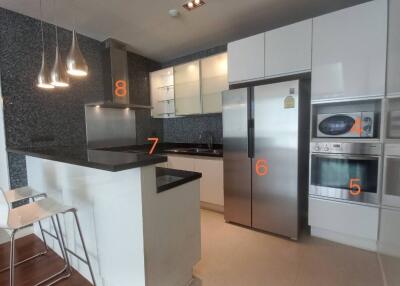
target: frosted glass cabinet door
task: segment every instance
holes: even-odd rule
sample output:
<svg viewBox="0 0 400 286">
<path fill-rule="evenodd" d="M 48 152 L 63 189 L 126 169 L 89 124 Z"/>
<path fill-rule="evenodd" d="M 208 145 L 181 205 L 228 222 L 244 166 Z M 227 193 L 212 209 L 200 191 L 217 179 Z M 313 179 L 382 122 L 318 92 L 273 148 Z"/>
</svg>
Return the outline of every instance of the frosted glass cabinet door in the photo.
<svg viewBox="0 0 400 286">
<path fill-rule="evenodd" d="M 205 58 L 201 60 L 201 90 L 203 113 L 218 113 L 222 112 L 222 91 L 230 89 L 229 88 L 227 76 L 227 55 L 228 54 L 225 53 Z"/>
<path fill-rule="evenodd" d="M 200 93 L 200 65 L 199 61 L 195 61 L 179 65 L 174 67 L 175 101 L 175 111 L 177 115 L 181 115 L 200 114 L 202 111 Z"/>
<path fill-rule="evenodd" d="M 312 34 L 312 19 L 307 20 L 267 32 L 265 39 L 265 63 L 266 77 L 271 77 L 309 71 L 311 70 L 311 56 Z"/>
<path fill-rule="evenodd" d="M 253 80 L 263 78 L 265 74 L 264 66 L 265 62 L 264 51 L 265 53 L 265 32 L 257 35 L 236 41 L 228 44 L 228 75 L 230 83 Z"/>
<path fill-rule="evenodd" d="M 350 98 L 376 96 L 383 96 L 385 92 L 386 41 L 387 21 L 387 0 L 376 0 L 318 17 L 313 20 L 312 79 L 312 100 L 340 98 Z"/>
<path fill-rule="evenodd" d="M 400 96 L 400 32 L 400 0 L 390 0 L 389 3 L 389 15 L 388 38 L 388 50 L 387 73 L 387 96 Z"/>
</svg>

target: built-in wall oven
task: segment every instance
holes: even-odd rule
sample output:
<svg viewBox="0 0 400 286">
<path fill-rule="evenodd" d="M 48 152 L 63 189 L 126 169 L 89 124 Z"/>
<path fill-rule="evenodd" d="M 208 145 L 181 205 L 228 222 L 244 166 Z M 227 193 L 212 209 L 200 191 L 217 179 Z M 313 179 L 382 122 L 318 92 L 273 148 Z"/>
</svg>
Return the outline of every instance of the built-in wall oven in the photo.
<svg viewBox="0 0 400 286">
<path fill-rule="evenodd" d="M 309 191 L 310 195 L 344 200 L 374 204 L 379 204 L 381 173 L 382 149 L 382 145 L 378 143 L 374 144 L 370 143 L 338 143 L 312 142 L 310 146 L 311 155 L 310 162 L 310 186 Z"/>
</svg>

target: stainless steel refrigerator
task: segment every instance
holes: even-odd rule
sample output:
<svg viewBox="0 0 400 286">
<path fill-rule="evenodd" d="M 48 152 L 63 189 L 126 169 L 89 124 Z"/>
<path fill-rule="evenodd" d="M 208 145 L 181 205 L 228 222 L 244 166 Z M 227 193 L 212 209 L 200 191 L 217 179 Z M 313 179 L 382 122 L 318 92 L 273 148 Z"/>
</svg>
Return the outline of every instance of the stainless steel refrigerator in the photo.
<svg viewBox="0 0 400 286">
<path fill-rule="evenodd" d="M 308 171 L 308 155 L 310 100 L 308 79 L 299 79 L 289 81 L 235 89 L 230 90 L 223 93 L 223 130 L 225 221 L 235 223 L 297 239 L 299 234 L 300 216 L 306 214 L 306 202 Z"/>
</svg>

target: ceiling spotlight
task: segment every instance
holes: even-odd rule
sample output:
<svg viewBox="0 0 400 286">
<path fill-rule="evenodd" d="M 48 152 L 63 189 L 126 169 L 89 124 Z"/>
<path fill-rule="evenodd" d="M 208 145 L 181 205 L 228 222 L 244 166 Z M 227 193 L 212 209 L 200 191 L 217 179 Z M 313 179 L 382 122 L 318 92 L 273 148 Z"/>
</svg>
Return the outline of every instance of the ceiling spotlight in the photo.
<svg viewBox="0 0 400 286">
<path fill-rule="evenodd" d="M 183 6 L 186 10 L 190 11 L 205 4 L 206 3 L 202 0 L 192 0 L 194 1 L 190 1 L 184 4 Z"/>
</svg>

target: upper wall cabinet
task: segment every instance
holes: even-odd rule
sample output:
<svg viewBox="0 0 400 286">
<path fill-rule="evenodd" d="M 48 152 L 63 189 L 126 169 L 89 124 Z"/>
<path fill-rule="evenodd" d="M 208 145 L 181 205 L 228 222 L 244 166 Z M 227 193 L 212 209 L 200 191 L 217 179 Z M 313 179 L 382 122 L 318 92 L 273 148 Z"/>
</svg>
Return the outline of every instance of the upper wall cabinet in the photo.
<svg viewBox="0 0 400 286">
<path fill-rule="evenodd" d="M 272 77 L 310 71 L 311 69 L 311 57 L 312 35 L 312 20 L 310 19 L 277 29 L 266 32 L 265 41 L 265 77 Z"/>
<path fill-rule="evenodd" d="M 265 34 L 263 33 L 254 36 L 233 42 L 228 44 L 228 74 L 229 82 L 232 83 L 253 80 L 263 78 L 265 74 L 264 66 L 265 58 L 264 52 L 265 48 Z"/>
<path fill-rule="evenodd" d="M 152 108 L 151 113 L 152 117 L 157 118 L 162 118 L 175 117 L 174 89 L 173 68 L 167 68 L 154 72 L 150 73 L 151 102 Z"/>
<path fill-rule="evenodd" d="M 222 112 L 222 91 L 230 89 L 229 88 L 227 76 L 227 53 L 223 53 L 217 55 L 208 57 L 201 60 L 201 87 L 202 109 L 203 113 L 217 113 Z"/>
<path fill-rule="evenodd" d="M 313 24 L 312 74 L 312 100 L 320 100 L 383 96 L 385 92 L 386 39 L 387 23 L 387 0 L 376 0 L 321 16 L 314 19 Z"/>
<path fill-rule="evenodd" d="M 174 67 L 174 76 L 175 98 L 175 109 L 176 115 L 182 115 L 201 114 L 202 112 L 200 89 L 200 61 L 194 61 L 188 63 L 182 64 Z"/>
<path fill-rule="evenodd" d="M 400 32 L 400 0 L 390 0 L 389 3 L 389 15 L 388 38 L 388 50 L 387 73 L 387 96 L 400 96 Z"/>
</svg>

